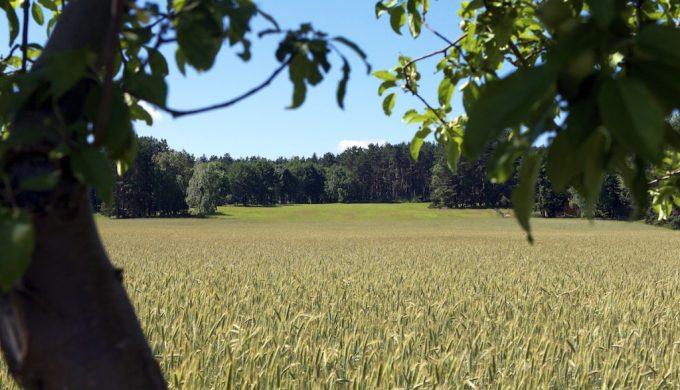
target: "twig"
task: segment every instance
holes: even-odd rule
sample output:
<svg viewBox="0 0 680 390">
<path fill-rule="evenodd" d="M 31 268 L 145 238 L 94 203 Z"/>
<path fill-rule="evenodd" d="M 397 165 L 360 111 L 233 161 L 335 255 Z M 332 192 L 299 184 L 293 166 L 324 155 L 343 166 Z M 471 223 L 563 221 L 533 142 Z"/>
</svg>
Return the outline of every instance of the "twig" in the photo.
<svg viewBox="0 0 680 390">
<path fill-rule="evenodd" d="M 431 27 L 427 21 L 427 12 L 425 9 L 422 15 L 422 25 L 436 36 L 443 40 L 450 45 L 453 44 L 447 37 L 440 33 L 438 31 Z"/>
<path fill-rule="evenodd" d="M 231 106 L 253 95 L 266 87 L 290 64 L 292 57 L 291 57 L 283 63 L 262 83 L 243 94 L 230 100 L 220 103 L 200 108 L 188 110 L 178 110 L 165 107 L 160 107 L 158 108 L 170 114 L 175 118 L 190 115 L 202 113 Z"/>
<path fill-rule="evenodd" d="M 16 50 L 20 48 L 22 46 L 18 44 L 15 44 L 10 50 L 10 51 L 6 57 L 3 57 L 6 59 L 11 58 Z"/>
<path fill-rule="evenodd" d="M 428 30 L 441 39 L 450 45 L 453 45 L 453 42 L 452 42 L 445 36 L 437 31 L 433 28 L 426 22 L 424 20 L 423 24 Z"/>
<path fill-rule="evenodd" d="M 404 64 L 402 68 L 404 71 L 404 76 L 406 81 L 404 88 L 421 101 L 427 108 L 431 110 L 443 126 L 447 126 L 446 122 L 437 112 L 433 107 L 433 106 L 410 86 L 410 78 L 405 70 L 410 66 L 417 62 L 440 54 L 444 54 L 452 47 L 458 45 L 461 41 L 467 37 L 467 33 L 463 33 L 459 38 L 452 42 L 442 36 L 439 37 L 449 42 L 447 46 L 441 49 L 425 55 L 413 59 Z M 440 35 L 435 32 L 438 36 Z"/>
<path fill-rule="evenodd" d="M 118 34 L 121 24 L 121 15 L 123 11 L 123 0 L 112 0 L 111 7 L 111 18 L 104 55 L 105 61 L 105 78 L 93 133 L 95 141 L 95 145 L 101 145 L 103 141 L 103 132 L 109 120 L 110 113 L 111 97 L 113 78 L 115 53 L 116 53 L 118 44 L 117 40 Z"/>
<path fill-rule="evenodd" d="M 649 186 L 653 186 L 656 185 L 661 182 L 669 179 L 675 176 L 676 176 L 680 175 L 680 168 L 678 168 L 659 178 L 653 180 L 649 182 L 648 183 Z"/>
<path fill-rule="evenodd" d="M 30 20 L 29 21 L 29 16 L 30 0 L 24 0 L 23 7 L 23 24 L 22 39 L 21 48 L 23 53 L 22 58 L 22 62 L 21 71 L 25 73 L 27 69 L 28 49 L 28 32 Z"/>
<path fill-rule="evenodd" d="M 511 37 L 508 41 L 508 46 L 517 59 L 523 67 L 527 67 L 528 66 L 528 62 L 526 61 L 534 54 L 530 54 L 527 58 L 523 57 L 521 53 L 516 45 L 512 40 L 512 38 Z"/>
<path fill-rule="evenodd" d="M 158 51 L 159 49 L 162 44 L 171 42 L 170 40 L 166 40 L 163 36 L 167 31 L 167 29 L 170 27 L 166 24 L 164 24 L 160 27 L 160 31 L 158 33 L 158 37 L 156 42 L 153 47 L 154 50 Z M 150 56 L 147 56 L 147 57 L 144 61 L 141 66 L 142 69 L 145 69 L 148 64 L 150 60 Z"/>
<path fill-rule="evenodd" d="M 427 108 L 431 110 L 434 115 L 435 115 L 442 125 L 446 127 L 447 123 L 437 112 L 420 94 L 412 90 L 407 81 L 405 87 L 410 93 L 418 98 Z"/>
<path fill-rule="evenodd" d="M 450 42 L 447 46 L 443 48 L 408 61 L 403 67 L 405 70 L 409 66 L 415 63 L 425 59 L 430 58 L 439 54 L 444 54 L 451 48 L 457 45 L 464 39 L 468 36 L 466 32 L 453 42 Z"/>
</svg>

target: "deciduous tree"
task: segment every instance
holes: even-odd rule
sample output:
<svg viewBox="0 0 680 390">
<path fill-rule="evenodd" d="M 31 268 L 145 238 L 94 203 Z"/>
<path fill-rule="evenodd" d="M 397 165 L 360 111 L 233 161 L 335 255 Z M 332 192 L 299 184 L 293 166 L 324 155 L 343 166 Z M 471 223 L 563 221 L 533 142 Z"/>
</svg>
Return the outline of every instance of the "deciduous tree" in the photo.
<svg viewBox="0 0 680 390">
<path fill-rule="evenodd" d="M 121 282 L 121 273 L 110 264 L 97 233 L 89 203 L 89 187 L 94 187 L 102 200 L 111 203 L 113 183 L 112 164 L 122 174 L 135 159 L 136 143 L 132 121 L 153 121 L 141 103 L 149 103 L 177 117 L 228 107 L 258 92 L 285 71 L 293 84 L 292 109 L 303 105 L 308 87 L 319 84 L 330 71 L 334 56 L 338 60 L 341 78 L 335 99 L 342 108 L 350 72 L 350 63 L 345 54 L 352 51 L 365 60 L 366 56 L 354 43 L 343 37 L 326 35 L 306 23 L 295 29 L 284 29 L 250 0 L 209 1 L 176 0 L 163 7 L 154 2 L 138 3 L 120 0 L 27 0 L 19 1 L 0 0 L 0 8 L 9 25 L 9 52 L 0 58 L 0 248 L 0 344 L 13 377 L 27 389 L 158 389 L 167 387 L 149 348 Z M 167 106 L 167 79 L 169 64 L 161 49 L 166 45 L 175 45 L 174 63 L 183 74 L 188 66 L 198 71 L 209 71 L 223 46 L 239 46 L 238 56 L 247 62 L 253 38 L 278 37 L 277 67 L 258 84 L 236 97 L 205 107 L 178 109 Z M 45 47 L 30 40 L 30 23 L 45 25 L 50 35 Z M 268 21 L 271 27 L 254 35 L 249 25 L 256 16 Z M 152 202 L 145 202 L 144 207 L 153 208 Z"/>
</svg>

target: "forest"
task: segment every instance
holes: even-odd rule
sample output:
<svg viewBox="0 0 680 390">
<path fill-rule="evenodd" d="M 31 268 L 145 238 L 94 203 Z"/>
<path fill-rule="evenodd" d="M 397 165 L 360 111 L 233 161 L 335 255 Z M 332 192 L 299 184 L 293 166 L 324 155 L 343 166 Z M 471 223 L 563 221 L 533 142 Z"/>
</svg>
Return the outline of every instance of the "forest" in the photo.
<svg viewBox="0 0 680 390">
<path fill-rule="evenodd" d="M 412 161 L 407 143 L 378 145 L 372 144 L 366 149 L 354 147 L 337 154 L 327 153 L 322 156 L 280 158 L 273 160 L 257 157 L 233 159 L 228 153 L 221 156 L 195 156 L 185 151 L 172 150 L 165 141 L 150 137 L 139 137 L 136 161 L 128 172 L 118 177 L 114 189 L 114 203 L 101 203 L 93 193 L 95 210 L 110 217 L 131 218 L 206 215 L 215 213 L 218 206 L 229 204 L 248 206 L 271 206 L 283 204 L 421 202 L 428 202 L 435 208 L 478 209 L 506 209 L 511 207 L 511 192 L 517 181 L 516 175 L 502 184 L 492 183 L 485 179 L 493 146 L 488 147 L 480 159 L 474 160 L 461 159 L 455 174 L 449 169 L 444 148 L 432 143 L 423 144 L 420 159 Z M 580 217 L 585 215 L 587 207 L 584 200 L 575 191 L 555 192 L 543 166 L 539 173 L 535 193 L 535 215 L 545 217 Z M 604 177 L 602 191 L 592 214 L 597 218 L 622 220 L 630 217 L 633 207 L 630 193 L 625 187 L 621 178 L 615 175 Z M 676 214 L 666 224 L 678 228 L 680 219 Z M 656 223 L 654 215 L 650 211 L 647 222 Z"/>
</svg>

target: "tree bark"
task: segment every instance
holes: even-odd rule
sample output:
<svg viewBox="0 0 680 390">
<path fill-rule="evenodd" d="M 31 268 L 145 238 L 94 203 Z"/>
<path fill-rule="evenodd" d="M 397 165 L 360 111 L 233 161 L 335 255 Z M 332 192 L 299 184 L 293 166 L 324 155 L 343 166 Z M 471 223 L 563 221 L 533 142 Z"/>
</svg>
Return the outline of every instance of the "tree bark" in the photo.
<svg viewBox="0 0 680 390">
<path fill-rule="evenodd" d="M 111 265 L 98 235 L 89 203 L 88 190 L 70 175 L 67 164 L 49 159 L 47 154 L 52 146 L 49 123 L 55 123 L 52 110 L 36 107 L 27 107 L 18 113 L 12 124 L 12 133 L 35 127 L 44 128 L 45 138 L 38 143 L 12 151 L 6 169 L 16 179 L 45 171 L 61 164 L 62 173 L 59 185 L 48 194 L 38 193 L 24 195 L 19 201 L 21 206 L 31 211 L 36 233 L 36 246 L 31 265 L 19 284 L 8 294 L 0 296 L 0 344 L 11 374 L 26 389 L 166 389 L 160 369 L 146 341 L 132 306 L 121 284 L 121 273 Z M 72 0 L 67 6 L 34 70 L 44 66 L 45 56 L 69 50 L 86 49 L 98 55 L 101 63 L 107 34 L 111 25 L 112 0 Z M 62 111 L 77 114 L 85 98 L 77 89 L 62 103 Z"/>
</svg>

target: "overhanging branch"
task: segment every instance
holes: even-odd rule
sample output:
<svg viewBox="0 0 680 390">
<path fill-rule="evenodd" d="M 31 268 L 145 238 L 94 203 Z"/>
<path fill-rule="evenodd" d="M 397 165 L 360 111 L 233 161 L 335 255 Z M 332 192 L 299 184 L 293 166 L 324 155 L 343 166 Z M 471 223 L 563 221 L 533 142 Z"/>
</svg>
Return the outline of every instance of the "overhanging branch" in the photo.
<svg viewBox="0 0 680 390">
<path fill-rule="evenodd" d="M 263 82 L 250 90 L 239 96 L 230 100 L 220 103 L 200 108 L 185 110 L 179 110 L 166 107 L 158 107 L 162 110 L 176 118 L 189 115 L 197 114 L 219 109 L 226 108 L 235 104 L 255 94 L 268 86 L 283 70 L 287 68 L 291 61 L 292 57 L 284 62 Z"/>
<path fill-rule="evenodd" d="M 467 32 L 454 41 L 449 43 L 446 47 L 413 59 L 407 62 L 403 67 L 404 69 L 411 65 L 415 63 L 435 56 L 440 54 L 444 54 L 453 47 L 458 45 L 461 41 L 467 37 Z"/>
</svg>

